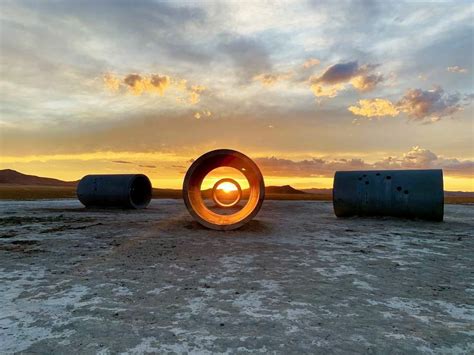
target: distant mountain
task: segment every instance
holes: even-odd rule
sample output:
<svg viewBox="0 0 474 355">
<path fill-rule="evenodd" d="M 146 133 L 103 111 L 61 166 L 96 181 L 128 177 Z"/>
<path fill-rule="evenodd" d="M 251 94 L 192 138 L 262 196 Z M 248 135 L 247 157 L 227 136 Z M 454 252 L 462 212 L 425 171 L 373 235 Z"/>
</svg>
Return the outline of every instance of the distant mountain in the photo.
<svg viewBox="0 0 474 355">
<path fill-rule="evenodd" d="M 25 185 L 48 186 L 76 186 L 78 181 L 68 182 L 51 178 L 40 177 L 32 175 L 23 174 L 14 170 L 9 169 L 0 170 L 0 184 L 19 185 Z"/>
<path fill-rule="evenodd" d="M 296 189 L 289 185 L 286 185 L 282 186 L 267 186 L 264 191 L 268 194 L 303 194 L 307 193 Z"/>
</svg>

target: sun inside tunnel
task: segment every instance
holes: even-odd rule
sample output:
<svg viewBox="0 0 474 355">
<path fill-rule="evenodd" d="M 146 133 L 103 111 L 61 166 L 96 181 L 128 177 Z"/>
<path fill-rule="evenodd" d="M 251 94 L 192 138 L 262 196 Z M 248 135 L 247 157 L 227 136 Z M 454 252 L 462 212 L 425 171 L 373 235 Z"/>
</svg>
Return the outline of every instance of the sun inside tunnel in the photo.
<svg viewBox="0 0 474 355">
<path fill-rule="evenodd" d="M 220 183 L 216 188 L 216 190 L 221 190 L 225 192 L 226 193 L 230 193 L 238 190 L 237 186 L 233 183 L 228 181 L 227 181 Z"/>
</svg>

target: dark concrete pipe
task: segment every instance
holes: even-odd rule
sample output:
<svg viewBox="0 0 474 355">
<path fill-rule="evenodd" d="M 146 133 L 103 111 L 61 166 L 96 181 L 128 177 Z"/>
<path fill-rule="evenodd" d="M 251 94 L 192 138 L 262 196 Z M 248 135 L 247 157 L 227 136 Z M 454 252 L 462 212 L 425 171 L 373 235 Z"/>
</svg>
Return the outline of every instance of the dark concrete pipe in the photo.
<svg viewBox="0 0 474 355">
<path fill-rule="evenodd" d="M 152 197 L 152 186 L 150 181 L 147 176 L 140 174 L 124 174 L 122 175 L 87 175 L 81 179 L 77 187 L 77 194 L 79 201 L 87 207 L 114 207 L 139 209 L 147 207 Z"/>
<path fill-rule="evenodd" d="M 423 219 L 437 221 L 443 221 L 444 205 L 443 176 L 442 170 L 380 170 L 378 171 L 339 171 L 335 173 L 333 189 L 333 201 L 334 211 L 337 217 L 360 216 L 391 216 Z"/>
</svg>

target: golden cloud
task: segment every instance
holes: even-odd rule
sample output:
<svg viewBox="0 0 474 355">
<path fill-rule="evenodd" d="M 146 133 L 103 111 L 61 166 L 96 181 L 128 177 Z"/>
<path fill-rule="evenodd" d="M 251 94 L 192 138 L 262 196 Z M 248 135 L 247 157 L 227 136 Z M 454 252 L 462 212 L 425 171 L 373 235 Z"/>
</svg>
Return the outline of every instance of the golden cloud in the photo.
<svg viewBox="0 0 474 355">
<path fill-rule="evenodd" d="M 269 87 L 274 85 L 278 82 L 282 80 L 287 80 L 291 77 L 292 73 L 263 73 L 253 77 L 254 82 L 255 81 L 259 81 L 262 85 Z"/>
<path fill-rule="evenodd" d="M 364 99 L 358 101 L 358 106 L 351 106 L 347 109 L 351 112 L 356 115 L 361 116 L 372 118 L 373 117 L 380 117 L 389 116 L 394 117 L 398 115 L 400 111 L 398 109 L 391 101 L 384 99 L 378 98 L 373 99 Z"/>
<path fill-rule="evenodd" d="M 213 114 L 208 110 L 204 110 L 200 112 L 195 112 L 194 117 L 194 118 L 198 119 L 202 118 L 209 117 Z"/>
<path fill-rule="evenodd" d="M 164 92 L 170 85 L 171 81 L 169 77 L 164 75 L 164 76 L 157 74 L 153 74 L 149 76 L 142 76 L 138 74 L 129 74 L 122 80 L 125 85 L 130 93 L 137 96 L 141 95 L 145 93 L 154 93 L 162 96 Z"/>
<path fill-rule="evenodd" d="M 188 102 L 193 105 L 199 103 L 200 101 L 200 96 L 202 92 L 206 90 L 206 87 L 198 85 L 194 86 L 192 86 L 191 89 L 187 90 L 189 91 L 189 95 Z"/>
<path fill-rule="evenodd" d="M 360 75 L 355 77 L 350 80 L 350 82 L 354 88 L 361 92 L 366 92 L 371 91 L 375 89 L 376 85 L 384 80 L 382 75 L 380 74 L 372 74 L 368 75 Z"/>
<path fill-rule="evenodd" d="M 145 75 L 134 73 L 128 74 L 121 78 L 111 73 L 106 73 L 103 77 L 104 86 L 108 90 L 115 93 L 119 92 L 121 88 L 125 88 L 131 95 L 139 96 L 147 93 L 150 94 L 164 95 L 166 90 L 172 86 L 173 86 L 178 90 L 183 91 L 189 94 L 188 98 L 177 98 L 177 102 L 187 102 L 194 105 L 200 102 L 200 95 L 207 88 L 200 85 L 194 85 L 188 88 L 187 80 L 183 79 L 173 79 L 166 75 L 155 74 Z"/>
<path fill-rule="evenodd" d="M 103 77 L 104 84 L 108 90 L 113 91 L 111 92 L 116 92 L 120 89 L 121 81 L 121 80 L 111 73 L 106 73 Z"/>
<path fill-rule="evenodd" d="M 329 85 L 312 84 L 310 87 L 312 91 L 316 97 L 324 97 L 331 98 L 336 97 L 338 93 L 340 90 L 344 89 L 345 86 L 342 84 Z"/>
</svg>

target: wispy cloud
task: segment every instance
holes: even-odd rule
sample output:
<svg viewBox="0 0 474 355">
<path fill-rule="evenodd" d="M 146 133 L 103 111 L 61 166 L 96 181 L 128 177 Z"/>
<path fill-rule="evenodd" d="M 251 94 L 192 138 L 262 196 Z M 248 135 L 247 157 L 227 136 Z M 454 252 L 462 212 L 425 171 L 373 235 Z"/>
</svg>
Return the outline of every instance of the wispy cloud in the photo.
<svg viewBox="0 0 474 355">
<path fill-rule="evenodd" d="M 469 71 L 465 68 L 464 68 L 457 66 L 451 66 L 447 67 L 447 69 L 448 72 L 457 73 L 466 73 Z"/>
<path fill-rule="evenodd" d="M 291 77 L 292 73 L 290 72 L 288 73 L 267 73 L 261 74 L 254 76 L 253 80 L 258 81 L 263 85 L 269 87 L 273 86 L 277 83 L 283 80 L 287 80 Z"/>
<path fill-rule="evenodd" d="M 303 68 L 308 69 L 312 67 L 316 66 L 320 64 L 320 60 L 319 60 L 315 58 L 308 58 L 303 64 Z"/>
</svg>

